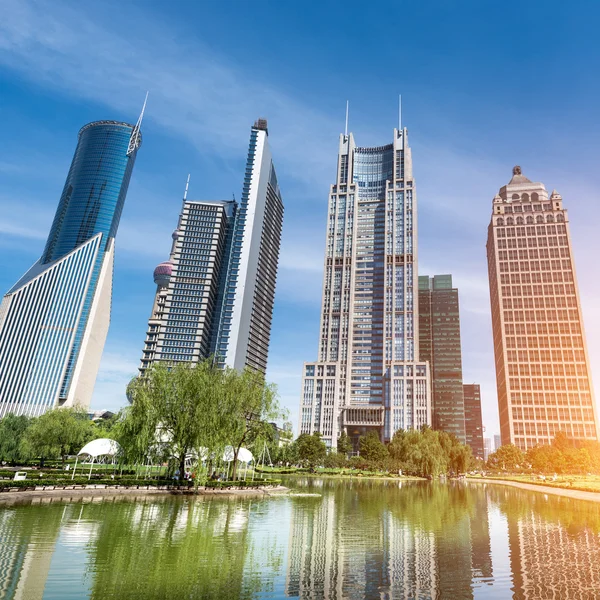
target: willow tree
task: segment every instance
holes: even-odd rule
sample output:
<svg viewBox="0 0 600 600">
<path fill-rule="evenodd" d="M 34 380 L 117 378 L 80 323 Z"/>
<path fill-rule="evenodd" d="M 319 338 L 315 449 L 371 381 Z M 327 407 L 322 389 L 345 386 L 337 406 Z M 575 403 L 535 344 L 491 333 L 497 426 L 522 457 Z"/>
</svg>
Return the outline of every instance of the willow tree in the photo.
<svg viewBox="0 0 600 600">
<path fill-rule="evenodd" d="M 264 376 L 261 372 L 246 368 L 243 372 L 238 372 L 232 369 L 228 369 L 223 373 L 224 382 L 222 399 L 223 403 L 222 421 L 226 438 L 233 448 L 233 465 L 232 479 L 236 481 L 237 471 L 237 460 L 239 452 L 243 445 L 259 445 L 262 440 L 268 440 L 273 433 L 273 428 L 270 422 L 284 418 L 285 414 L 281 409 L 279 405 L 277 390 L 275 385 L 266 383 Z"/>
<path fill-rule="evenodd" d="M 160 448 L 166 448 L 170 456 L 177 460 L 181 476 L 185 471 L 185 459 L 193 451 L 200 453 L 204 447 L 211 451 L 223 445 L 223 395 L 224 373 L 214 365 L 213 360 L 205 360 L 198 363 L 179 363 L 175 365 L 156 363 L 141 376 L 133 379 L 128 386 L 127 393 L 131 403 L 119 427 L 120 433 L 119 438 L 129 459 L 143 463 L 150 454 Z"/>
</svg>

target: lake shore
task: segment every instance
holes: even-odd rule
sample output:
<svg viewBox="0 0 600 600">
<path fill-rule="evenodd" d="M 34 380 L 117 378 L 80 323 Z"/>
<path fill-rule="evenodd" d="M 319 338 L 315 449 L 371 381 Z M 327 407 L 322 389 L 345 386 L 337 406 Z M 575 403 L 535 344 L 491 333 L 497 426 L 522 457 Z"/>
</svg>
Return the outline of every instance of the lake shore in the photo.
<svg viewBox="0 0 600 600">
<path fill-rule="evenodd" d="M 227 496 L 260 497 L 280 495 L 289 493 L 289 488 L 280 485 L 278 486 L 266 486 L 254 488 L 244 488 L 236 489 L 226 488 L 222 489 L 210 488 L 198 488 L 198 490 L 173 490 L 148 487 L 130 488 L 118 486 L 87 486 L 81 489 L 78 485 L 75 489 L 68 487 L 64 488 L 10 491 L 0 493 L 0 506 L 4 503 L 12 503 L 16 500 L 26 500 L 38 498 L 60 498 L 66 500 L 88 497 L 108 497 L 137 496 L 141 497 L 154 496 L 184 496 L 188 497 L 205 496 Z"/>
<path fill-rule="evenodd" d="M 466 479 L 470 483 L 487 483 L 505 485 L 535 492 L 566 497 L 578 500 L 584 500 L 594 502 L 600 502 L 600 492 L 587 491 L 557 487 L 542 483 L 528 483 L 496 478 L 469 478 Z"/>
</svg>

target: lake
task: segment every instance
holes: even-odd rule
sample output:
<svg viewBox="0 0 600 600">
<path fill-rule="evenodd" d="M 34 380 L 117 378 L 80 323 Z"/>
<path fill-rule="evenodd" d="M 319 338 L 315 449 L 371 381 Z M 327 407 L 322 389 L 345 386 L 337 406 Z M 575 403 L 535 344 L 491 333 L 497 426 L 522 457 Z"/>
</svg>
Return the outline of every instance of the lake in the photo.
<svg viewBox="0 0 600 600">
<path fill-rule="evenodd" d="M 454 482 L 445 483 L 305 478 L 291 478 L 284 480 L 294 495 L 268 498 L 155 496 L 84 498 L 70 502 L 60 498 L 26 499 L 14 504 L 0 504 L 0 599 L 156 599 L 160 598 L 247 599 L 319 598 L 336 599 L 507 599 L 600 599 L 600 504 L 572 500 L 493 484 Z"/>
</svg>

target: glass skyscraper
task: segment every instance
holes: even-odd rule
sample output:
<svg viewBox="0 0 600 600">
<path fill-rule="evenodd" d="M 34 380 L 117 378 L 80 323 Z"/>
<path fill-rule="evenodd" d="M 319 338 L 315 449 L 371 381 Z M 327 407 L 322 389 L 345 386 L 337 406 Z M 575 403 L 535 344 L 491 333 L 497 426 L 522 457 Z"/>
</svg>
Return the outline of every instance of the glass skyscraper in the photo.
<svg viewBox="0 0 600 600">
<path fill-rule="evenodd" d="M 0 307 L 0 417 L 9 413 L 37 416 L 56 406 L 89 406 L 110 321 L 114 241 L 141 138 L 140 128 L 143 112 L 136 125 L 113 121 L 99 121 L 88 124 L 80 130 L 76 149 L 45 248 L 41 257 L 4 297 Z"/>
<path fill-rule="evenodd" d="M 459 304 L 458 290 L 452 286 L 452 275 L 437 275 L 432 278 L 425 276 L 419 276 L 419 336 L 420 360 L 429 362 L 431 371 L 432 407 L 432 424 L 434 429 L 445 431 L 455 435 L 465 444 L 465 411 L 463 394 Z"/>
<path fill-rule="evenodd" d="M 227 365 L 240 370 L 247 366 L 262 372 L 266 371 L 283 216 L 283 204 L 268 143 L 267 120 L 259 119 L 252 128 L 240 204 L 234 201 L 190 201 L 185 197 L 169 260 L 158 265 L 153 274 L 157 289 L 140 366 L 141 373 L 155 361 L 178 362 L 195 362 L 213 355 L 220 365 Z"/>
<path fill-rule="evenodd" d="M 340 135 L 336 182 L 330 189 L 318 362 L 304 363 L 299 433 L 320 432 L 327 446 L 336 447 L 339 435 L 344 431 L 351 437 L 356 450 L 359 436 L 374 430 L 387 442 L 398 429 L 420 428 L 423 424 L 431 424 L 429 365 L 419 359 L 417 272 L 417 235 L 416 192 L 412 169 L 411 151 L 405 129 L 394 131 L 392 144 L 376 147 L 356 147 L 352 133 Z"/>
<path fill-rule="evenodd" d="M 598 440 L 598 419 L 592 384 L 570 234 L 569 219 L 560 194 L 554 190 L 550 195 L 542 183 L 530 181 L 516 165 L 512 178 L 493 198 L 491 219 L 488 229 L 487 251 L 500 424 L 502 445 L 513 443 L 524 451 L 539 444 L 549 444 L 560 430 L 575 439 Z"/>
</svg>

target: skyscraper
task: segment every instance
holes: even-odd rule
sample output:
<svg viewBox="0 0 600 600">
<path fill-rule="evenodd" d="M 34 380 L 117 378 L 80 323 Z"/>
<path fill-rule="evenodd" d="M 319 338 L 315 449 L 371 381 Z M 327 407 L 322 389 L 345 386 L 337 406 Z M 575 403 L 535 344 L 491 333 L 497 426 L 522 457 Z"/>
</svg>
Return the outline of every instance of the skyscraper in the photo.
<svg viewBox="0 0 600 600">
<path fill-rule="evenodd" d="M 513 443 L 524 451 L 538 444 L 549 444 L 557 432 L 564 431 L 570 438 L 598 440 L 598 424 L 574 265 L 567 211 L 563 208 L 562 197 L 555 191 L 549 196 L 543 184 L 531 182 L 517 165 L 513 170 L 513 177 L 494 198 L 492 216 L 488 229 L 487 249 L 496 371 L 502 444 Z"/>
<path fill-rule="evenodd" d="M 148 328 L 140 368 L 142 372 L 157 360 L 172 362 L 195 361 L 214 355 L 219 364 L 242 370 L 245 366 L 266 372 L 283 215 L 283 204 L 268 143 L 267 120 L 259 119 L 252 128 L 240 205 L 233 201 L 192 201 L 187 199 L 187 188 L 177 229 L 174 233 L 170 258 L 156 267 L 154 274 L 157 290 Z"/>
<path fill-rule="evenodd" d="M 142 112 L 136 126 L 116 121 L 97 121 L 84 126 L 79 132 L 78 143 L 42 257 L 29 270 L 6 294 L 0 306 L 0 417 L 10 413 L 36 416 L 56 406 L 89 406 L 110 321 L 114 241 L 141 138 Z"/>
<path fill-rule="evenodd" d="M 140 368 L 142 372 L 155 361 L 182 362 L 196 362 L 209 356 L 215 349 L 226 274 L 236 206 L 234 201 L 212 201 L 201 202 L 184 199 L 182 209 L 177 228 L 173 233 L 172 249 L 169 260 L 159 264 L 154 271 L 154 282 L 158 285 L 148 327 Z"/>
<path fill-rule="evenodd" d="M 431 390 L 432 420 L 433 428 L 454 434 L 465 444 L 465 409 L 463 395 L 462 372 L 462 362 L 458 290 L 452 286 L 452 275 L 437 275 L 432 278 L 425 276 L 419 276 L 419 336 L 420 360 L 429 362 L 431 373 Z"/>
<path fill-rule="evenodd" d="M 299 429 L 301 433 L 320 432 L 327 446 L 335 447 L 341 431 L 346 431 L 357 448 L 358 437 L 369 431 L 376 431 L 382 439 L 389 440 L 398 429 L 418 428 L 431 422 L 428 363 L 419 360 L 418 329 L 416 192 L 413 178 L 411 153 L 406 128 L 394 131 L 392 144 L 376 147 L 357 147 L 352 134 L 340 136 L 336 182 L 330 190 L 318 361 L 304 364 Z"/>
<path fill-rule="evenodd" d="M 474 457 L 484 459 L 483 427 L 482 422 L 481 397 L 479 384 L 463 384 L 464 396 L 464 404 L 465 426 L 466 443 L 471 447 Z"/>
<path fill-rule="evenodd" d="M 493 438 L 494 444 L 494 450 L 497 450 L 502 445 L 501 440 L 501 436 L 497 434 L 494 434 Z"/>
<path fill-rule="evenodd" d="M 486 460 L 487 461 L 489 456 L 494 450 L 492 446 L 492 439 L 487 437 L 485 437 L 483 441 L 484 443 L 484 460 Z"/>
</svg>

